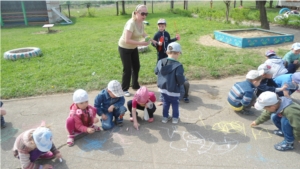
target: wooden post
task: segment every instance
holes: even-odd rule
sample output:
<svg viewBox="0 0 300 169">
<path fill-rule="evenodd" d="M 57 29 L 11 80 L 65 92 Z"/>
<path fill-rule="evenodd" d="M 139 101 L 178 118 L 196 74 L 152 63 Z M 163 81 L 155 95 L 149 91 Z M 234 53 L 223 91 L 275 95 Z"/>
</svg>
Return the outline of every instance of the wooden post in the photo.
<svg viewBox="0 0 300 169">
<path fill-rule="evenodd" d="M 125 2 L 126 1 L 122 0 L 122 14 L 125 14 Z"/>
<path fill-rule="evenodd" d="M 119 12 L 118 1 L 116 1 L 116 5 L 117 15 L 118 17 Z"/>
<path fill-rule="evenodd" d="M 153 12 L 153 0 L 152 1 L 152 14 Z"/>
<path fill-rule="evenodd" d="M 236 0 L 234 0 L 234 8 L 236 8 Z"/>
<path fill-rule="evenodd" d="M 212 9 L 213 4 L 213 0 L 211 0 L 210 3 L 210 8 Z"/>
<path fill-rule="evenodd" d="M 144 5 L 146 5 L 146 1 L 144 1 Z"/>
<path fill-rule="evenodd" d="M 171 0 L 170 4 L 170 8 L 173 9 L 174 7 L 174 2 L 175 1 Z"/>
<path fill-rule="evenodd" d="M 69 17 L 70 19 L 70 1 L 67 1 L 68 11 Z"/>
</svg>

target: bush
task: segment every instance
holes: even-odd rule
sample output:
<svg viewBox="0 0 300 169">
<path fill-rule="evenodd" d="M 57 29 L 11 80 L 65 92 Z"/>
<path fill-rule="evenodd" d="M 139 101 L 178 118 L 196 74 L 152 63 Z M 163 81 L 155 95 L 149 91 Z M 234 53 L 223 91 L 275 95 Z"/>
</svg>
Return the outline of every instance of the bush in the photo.
<svg viewBox="0 0 300 169">
<path fill-rule="evenodd" d="M 231 10 L 230 17 L 234 19 L 235 21 L 240 22 L 247 19 L 250 10 L 245 8 L 233 8 L 235 9 Z"/>
<path fill-rule="evenodd" d="M 171 8 L 169 12 L 176 14 L 178 14 L 182 16 L 191 17 L 192 17 L 192 12 L 187 10 L 182 10 L 178 8 L 172 10 Z"/>
</svg>

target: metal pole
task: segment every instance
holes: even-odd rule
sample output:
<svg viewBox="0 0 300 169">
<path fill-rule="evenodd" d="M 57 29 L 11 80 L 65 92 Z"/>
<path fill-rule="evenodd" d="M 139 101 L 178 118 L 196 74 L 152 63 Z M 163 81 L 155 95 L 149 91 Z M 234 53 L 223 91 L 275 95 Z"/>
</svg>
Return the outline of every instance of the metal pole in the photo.
<svg viewBox="0 0 300 169">
<path fill-rule="evenodd" d="M 26 11 L 24 3 L 24 1 L 21 1 L 22 10 L 24 18 L 24 20 L 26 27 L 28 24 L 28 23 L 26 15 Z"/>
<path fill-rule="evenodd" d="M 4 25 L 2 18 L 2 14 L 0 10 L 0 18 L 1 26 L 5 26 Z"/>
</svg>

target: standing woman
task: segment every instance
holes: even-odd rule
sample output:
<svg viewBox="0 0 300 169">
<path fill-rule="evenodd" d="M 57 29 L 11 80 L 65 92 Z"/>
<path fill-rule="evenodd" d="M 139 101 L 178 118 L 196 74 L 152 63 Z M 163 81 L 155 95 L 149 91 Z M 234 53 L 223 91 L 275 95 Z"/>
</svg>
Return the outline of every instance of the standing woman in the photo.
<svg viewBox="0 0 300 169">
<path fill-rule="evenodd" d="M 132 18 L 128 20 L 125 26 L 121 37 L 118 43 L 119 47 L 118 48 L 122 62 L 123 66 L 122 85 L 122 89 L 124 92 L 124 96 L 130 96 L 128 90 L 130 86 L 130 81 L 132 77 L 132 88 L 136 90 L 140 88 L 138 80 L 138 76 L 140 68 L 139 54 L 137 47 L 140 46 L 145 46 L 149 45 L 150 40 L 146 42 L 145 39 L 147 35 L 144 30 L 143 22 L 148 15 L 146 5 L 138 5 L 132 13 Z M 141 41 L 142 37 L 144 39 Z"/>
</svg>

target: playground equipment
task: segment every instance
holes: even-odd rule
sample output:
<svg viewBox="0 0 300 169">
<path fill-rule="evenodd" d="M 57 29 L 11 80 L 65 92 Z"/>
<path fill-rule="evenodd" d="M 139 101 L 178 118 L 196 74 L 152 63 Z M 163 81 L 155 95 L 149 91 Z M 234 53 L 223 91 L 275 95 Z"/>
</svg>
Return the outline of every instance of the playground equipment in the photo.
<svg viewBox="0 0 300 169">
<path fill-rule="evenodd" d="M 24 48 L 19 48 L 11 50 L 8 51 L 4 53 L 4 58 L 10 60 L 16 60 L 22 58 L 29 58 L 38 56 L 42 56 L 42 52 L 39 48 L 35 47 L 26 47 Z"/>
<path fill-rule="evenodd" d="M 277 22 L 279 22 L 292 16 L 299 17 L 299 19 L 291 20 L 288 21 L 291 22 L 300 22 L 300 12 L 296 10 L 291 10 L 288 8 L 282 8 L 279 12 L 279 16 L 278 14 L 275 18 L 274 16 L 274 21 Z"/>
</svg>

